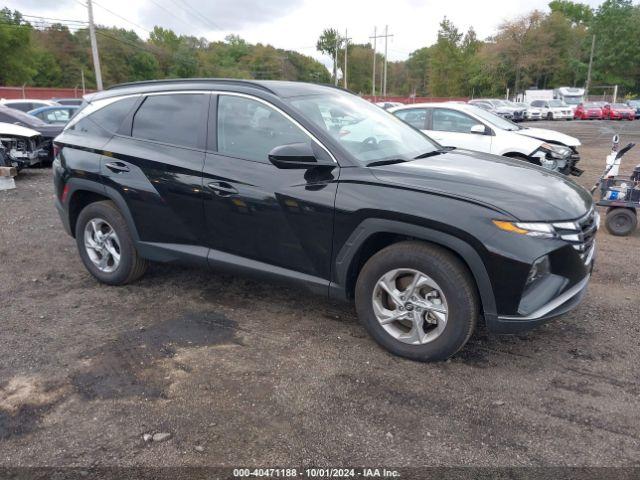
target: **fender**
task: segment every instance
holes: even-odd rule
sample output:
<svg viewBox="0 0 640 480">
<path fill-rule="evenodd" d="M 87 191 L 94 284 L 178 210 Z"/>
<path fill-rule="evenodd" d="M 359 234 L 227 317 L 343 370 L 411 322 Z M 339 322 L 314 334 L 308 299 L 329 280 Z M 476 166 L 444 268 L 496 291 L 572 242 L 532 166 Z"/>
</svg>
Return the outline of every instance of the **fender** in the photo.
<svg viewBox="0 0 640 480">
<path fill-rule="evenodd" d="M 356 227 L 336 256 L 334 267 L 336 281 L 330 283 L 330 298 L 346 300 L 346 287 L 348 270 L 356 254 L 367 238 L 376 233 L 390 233 L 409 236 L 434 243 L 452 250 L 462 258 L 470 270 L 475 280 L 481 299 L 485 318 L 488 322 L 497 317 L 497 309 L 492 285 L 486 268 L 480 256 L 474 248 L 466 242 L 452 235 L 429 228 L 391 220 L 372 218 L 365 220 Z"/>
<path fill-rule="evenodd" d="M 66 211 L 65 227 L 68 227 L 68 233 L 75 237 L 75 232 L 71 229 L 69 213 L 69 205 L 75 194 L 79 191 L 89 191 L 103 196 L 108 198 L 115 203 L 126 222 L 135 243 L 138 244 L 140 240 L 135 224 L 124 199 L 117 190 L 94 181 L 74 177 L 69 179 L 66 184 L 68 188 Z"/>
</svg>

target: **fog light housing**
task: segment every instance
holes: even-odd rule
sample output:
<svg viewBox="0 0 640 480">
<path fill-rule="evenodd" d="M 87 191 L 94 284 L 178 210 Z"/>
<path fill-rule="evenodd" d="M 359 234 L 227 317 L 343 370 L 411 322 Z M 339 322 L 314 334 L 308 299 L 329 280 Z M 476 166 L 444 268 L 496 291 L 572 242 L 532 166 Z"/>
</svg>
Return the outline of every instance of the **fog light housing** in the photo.
<svg viewBox="0 0 640 480">
<path fill-rule="evenodd" d="M 533 264 L 527 276 L 525 287 L 528 287 L 549 275 L 550 273 L 550 263 L 548 254 L 537 259 Z"/>
</svg>

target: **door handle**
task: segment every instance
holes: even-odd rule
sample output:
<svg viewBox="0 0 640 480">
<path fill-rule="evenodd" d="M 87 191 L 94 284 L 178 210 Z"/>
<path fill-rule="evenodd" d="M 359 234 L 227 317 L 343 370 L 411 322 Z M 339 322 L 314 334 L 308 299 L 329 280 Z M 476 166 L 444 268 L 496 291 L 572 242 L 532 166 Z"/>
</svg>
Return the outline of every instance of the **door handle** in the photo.
<svg viewBox="0 0 640 480">
<path fill-rule="evenodd" d="M 226 182 L 213 182 L 208 184 L 208 187 L 213 190 L 216 195 L 221 196 L 227 196 L 238 193 L 238 190 L 230 184 Z"/>
<path fill-rule="evenodd" d="M 110 162 L 105 164 L 105 167 L 116 173 L 121 173 L 128 172 L 130 171 L 129 167 L 125 164 L 121 162 Z"/>
</svg>

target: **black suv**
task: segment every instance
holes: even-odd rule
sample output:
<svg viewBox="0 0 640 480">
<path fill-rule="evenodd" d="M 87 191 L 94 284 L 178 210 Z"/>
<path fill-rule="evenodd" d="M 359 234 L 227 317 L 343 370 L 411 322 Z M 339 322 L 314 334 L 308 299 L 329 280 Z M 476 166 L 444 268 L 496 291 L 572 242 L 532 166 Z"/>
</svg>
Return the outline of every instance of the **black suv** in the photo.
<svg viewBox="0 0 640 480">
<path fill-rule="evenodd" d="M 444 148 L 390 114 L 355 95 L 336 88 L 293 82 L 194 79 L 136 83 L 117 86 L 94 95 L 56 139 L 55 186 L 58 209 L 67 232 L 74 236 L 85 267 L 100 281 L 117 286 L 136 280 L 145 272 L 148 261 L 181 262 L 290 280 L 333 299 L 354 299 L 359 317 L 374 339 L 393 353 L 418 360 L 445 359 L 465 345 L 481 315 L 491 330 L 505 333 L 522 331 L 576 307 L 585 293 L 593 263 L 598 217 L 589 194 L 566 177 L 518 160 L 463 150 Z"/>
</svg>

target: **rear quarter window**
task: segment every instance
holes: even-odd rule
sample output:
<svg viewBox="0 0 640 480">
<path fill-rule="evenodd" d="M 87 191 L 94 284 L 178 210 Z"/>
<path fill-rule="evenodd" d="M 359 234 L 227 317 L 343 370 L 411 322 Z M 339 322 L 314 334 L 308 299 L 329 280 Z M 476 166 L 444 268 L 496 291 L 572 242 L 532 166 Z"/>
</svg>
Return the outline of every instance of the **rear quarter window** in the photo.
<svg viewBox="0 0 640 480">
<path fill-rule="evenodd" d="M 112 134 L 117 132 L 125 119 L 132 110 L 138 101 L 138 97 L 130 97 L 115 101 L 105 106 L 90 114 L 73 125 L 69 129 L 73 131 L 98 135 L 110 133 Z"/>
</svg>

